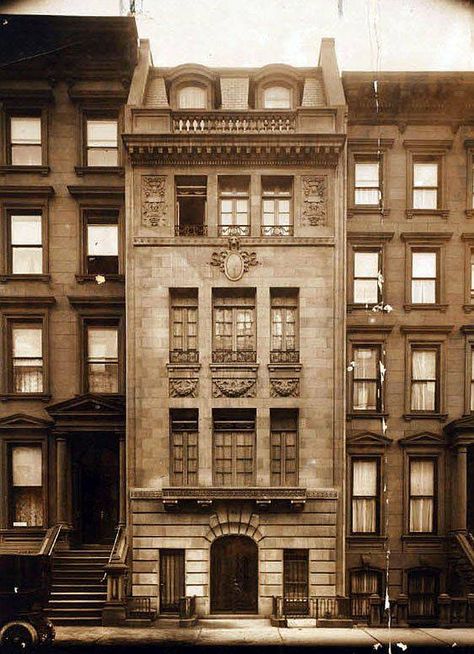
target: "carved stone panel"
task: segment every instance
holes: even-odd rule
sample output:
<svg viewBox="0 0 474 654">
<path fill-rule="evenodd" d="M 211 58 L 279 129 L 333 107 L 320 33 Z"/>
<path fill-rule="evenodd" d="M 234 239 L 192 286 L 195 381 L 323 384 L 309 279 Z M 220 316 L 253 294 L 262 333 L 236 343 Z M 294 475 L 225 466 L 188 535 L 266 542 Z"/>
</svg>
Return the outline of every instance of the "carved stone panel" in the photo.
<svg viewBox="0 0 474 654">
<path fill-rule="evenodd" d="M 271 397 L 299 397 L 299 379 L 290 378 L 276 379 L 274 378 L 270 380 L 271 386 Z"/>
<path fill-rule="evenodd" d="M 325 226 L 327 223 L 327 181 L 325 177 L 307 176 L 302 176 L 302 224 L 312 226 Z"/>
<path fill-rule="evenodd" d="M 165 226 L 168 224 L 166 199 L 166 176 L 156 175 L 147 175 L 142 177 L 142 224 L 147 227 L 154 227 Z"/>
<path fill-rule="evenodd" d="M 193 398 L 197 397 L 198 393 L 198 379 L 194 378 L 173 378 L 169 380 L 169 393 L 170 397 L 189 397 Z"/>
<path fill-rule="evenodd" d="M 237 281 L 241 279 L 244 273 L 248 271 L 250 266 L 256 266 L 258 263 L 255 252 L 250 252 L 246 250 L 241 250 L 238 238 L 233 237 L 229 239 L 229 249 L 213 253 L 210 262 L 212 266 L 219 267 L 230 281 Z"/>
<path fill-rule="evenodd" d="M 226 379 L 220 378 L 218 379 L 213 379 L 213 397 L 255 397 L 256 393 L 256 379 L 240 378 L 230 378 Z"/>
</svg>

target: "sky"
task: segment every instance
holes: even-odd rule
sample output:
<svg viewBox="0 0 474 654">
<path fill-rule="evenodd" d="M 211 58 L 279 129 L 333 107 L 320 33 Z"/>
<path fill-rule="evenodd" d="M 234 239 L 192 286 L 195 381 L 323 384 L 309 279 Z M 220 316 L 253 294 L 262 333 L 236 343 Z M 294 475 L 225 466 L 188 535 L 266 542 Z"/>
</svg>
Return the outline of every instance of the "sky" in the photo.
<svg viewBox="0 0 474 654">
<path fill-rule="evenodd" d="M 212 66 L 260 66 L 270 63 L 285 63 L 297 66 L 317 66 L 320 38 L 335 37 L 339 67 L 343 70 L 474 70 L 474 0 L 135 0 L 136 17 L 140 37 L 150 39 L 155 66 L 172 66 L 192 62 Z M 91 15 L 126 15 L 131 0 L 0 0 L 0 10 L 5 13 L 51 13 Z"/>
</svg>

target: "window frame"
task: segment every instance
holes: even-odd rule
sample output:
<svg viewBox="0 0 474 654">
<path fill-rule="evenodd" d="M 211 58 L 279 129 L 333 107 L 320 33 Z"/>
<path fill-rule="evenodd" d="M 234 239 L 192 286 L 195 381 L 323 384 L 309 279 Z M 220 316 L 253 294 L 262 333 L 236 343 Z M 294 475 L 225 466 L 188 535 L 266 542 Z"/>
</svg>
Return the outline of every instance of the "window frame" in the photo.
<svg viewBox="0 0 474 654">
<path fill-rule="evenodd" d="M 348 218 L 358 214 L 377 215 L 388 216 L 390 212 L 389 201 L 390 182 L 389 161 L 389 151 L 392 147 L 394 143 L 394 139 L 381 138 L 381 139 L 358 138 L 348 140 L 347 198 L 347 214 Z M 379 204 L 355 204 L 355 163 L 371 163 L 379 162 L 379 187 L 381 195 Z"/>
<path fill-rule="evenodd" d="M 40 437 L 36 438 L 29 436 L 24 439 L 20 437 L 13 437 L 5 439 L 5 468 L 7 472 L 5 476 L 6 490 L 6 505 L 5 526 L 10 531 L 15 531 L 23 533 L 33 532 L 39 530 L 44 530 L 49 526 L 48 507 L 48 465 L 47 452 L 48 454 L 47 442 L 44 437 Z M 41 479 L 42 481 L 42 507 L 43 521 L 42 525 L 32 526 L 23 526 L 13 525 L 13 463 L 12 450 L 18 446 L 26 446 L 37 447 L 41 449 L 42 461 Z"/>
<path fill-rule="evenodd" d="M 405 139 L 403 145 L 407 152 L 406 161 L 406 217 L 410 219 L 417 216 L 425 216 L 436 215 L 444 218 L 448 218 L 449 212 L 447 205 L 448 194 L 447 187 L 447 168 L 446 157 L 448 152 L 452 146 L 452 140 L 439 140 L 423 139 L 415 140 Z M 413 200 L 414 178 L 414 163 L 438 163 L 438 180 L 437 207 L 432 209 L 415 208 Z"/>
<path fill-rule="evenodd" d="M 438 616 L 438 606 L 437 599 L 440 592 L 441 582 L 441 573 L 439 569 L 427 566 L 410 567 L 404 572 L 405 581 L 406 595 L 408 599 L 407 610 L 407 617 L 409 625 L 416 624 L 436 624 Z M 416 573 L 426 573 L 424 574 L 431 573 L 435 580 L 435 586 L 433 594 L 434 614 L 430 616 L 414 615 L 410 613 L 410 576 Z"/>
<path fill-rule="evenodd" d="M 169 360 L 171 364 L 180 363 L 199 363 L 199 288 L 169 288 Z M 174 312 L 178 309 L 185 309 L 188 317 L 190 308 L 196 310 L 196 334 L 195 338 L 196 342 L 196 349 L 194 350 L 188 347 L 185 349 L 181 349 L 174 347 Z M 190 336 L 188 332 L 185 337 L 188 345 Z M 186 325 L 192 324 L 187 318 Z"/>
<path fill-rule="evenodd" d="M 21 106 L 8 104 L 4 112 L 4 151 L 3 158 L 5 163 L 4 165 L 8 172 L 39 172 L 43 174 L 49 174 L 48 157 L 48 129 L 49 115 L 48 108 L 43 105 L 34 105 L 24 104 Z M 11 118 L 17 118 L 29 117 L 40 118 L 41 130 L 41 163 L 29 165 L 27 164 L 13 164 L 12 159 L 11 122 Z"/>
<path fill-rule="evenodd" d="M 91 393 L 106 397 L 114 397 L 125 394 L 125 363 L 124 318 L 117 315 L 111 315 L 102 314 L 94 315 L 80 316 L 80 322 L 81 382 L 80 384 L 82 393 Z M 117 393 L 103 393 L 89 390 L 89 385 L 88 370 L 89 366 L 88 351 L 88 331 L 89 327 L 115 327 L 117 330 L 117 342 L 118 348 L 117 353 L 118 357 L 117 368 L 118 374 Z"/>
<path fill-rule="evenodd" d="M 245 295 L 231 294 L 216 294 L 213 289 L 212 306 L 212 363 L 255 363 L 257 354 L 257 313 L 255 289 L 251 289 L 245 288 Z M 232 346 L 231 350 L 217 347 L 217 336 L 216 332 L 217 322 L 216 318 L 218 310 L 232 310 Z M 237 349 L 237 314 L 239 310 L 251 310 L 252 314 L 252 332 L 251 336 L 252 344 L 252 349 Z M 246 353 L 240 357 L 239 353 Z M 248 292 L 253 290 L 253 294 Z"/>
<path fill-rule="evenodd" d="M 465 215 L 469 218 L 474 217 L 474 139 L 467 139 L 464 141 L 464 145 L 466 152 L 466 202 Z"/>
<path fill-rule="evenodd" d="M 260 180 L 261 225 L 260 229 L 262 237 L 277 238 L 286 238 L 294 236 L 295 222 L 295 176 L 261 175 Z M 281 225 L 279 221 L 280 211 L 276 211 L 275 207 L 279 206 L 280 201 L 289 201 L 289 225 Z M 264 205 L 265 201 L 273 201 L 274 208 L 273 213 L 275 220 L 273 225 L 266 225 L 264 221 L 264 213 L 265 215 Z M 279 184 L 288 183 L 289 190 L 288 193 L 273 193 L 265 189 L 266 184 L 270 185 L 270 180 L 273 180 L 273 188 L 277 190 Z M 278 215 L 278 223 L 275 219 Z"/>
<path fill-rule="evenodd" d="M 301 101 L 301 84 L 296 76 L 283 72 L 274 71 L 274 74 L 268 74 L 255 80 L 256 85 L 255 102 L 256 108 L 262 111 L 269 112 L 288 112 L 295 111 Z M 272 87 L 286 87 L 290 92 L 290 100 L 289 107 L 285 108 L 267 108 L 265 105 L 265 91 Z"/>
<path fill-rule="evenodd" d="M 368 349 L 373 348 L 378 350 L 378 357 L 376 366 L 377 370 L 376 387 L 376 408 L 364 410 L 360 409 L 354 409 L 354 378 L 353 371 L 347 375 L 348 383 L 348 405 L 349 409 L 348 414 L 351 418 L 362 417 L 380 417 L 385 415 L 385 388 L 381 381 L 380 361 L 383 365 L 385 362 L 384 350 L 386 350 L 386 344 L 384 339 L 379 336 L 371 339 L 371 333 L 361 338 L 356 336 L 349 338 L 348 349 L 348 367 L 354 359 L 355 349 L 360 348 Z"/>
<path fill-rule="evenodd" d="M 269 327 L 270 343 L 270 363 L 299 363 L 300 357 L 300 310 L 299 289 L 287 288 L 270 288 L 270 323 Z M 273 327 L 274 323 L 273 318 L 275 310 L 283 310 L 286 317 L 288 310 L 293 310 L 295 315 L 294 326 L 294 349 L 288 349 L 286 345 L 288 320 L 282 321 L 282 349 L 275 349 L 273 346 Z"/>
<path fill-rule="evenodd" d="M 250 187 L 251 181 L 250 176 L 246 175 L 218 175 L 218 214 L 217 218 L 218 224 L 218 237 L 247 237 L 251 235 L 252 220 L 251 211 L 251 200 Z M 236 206 L 238 200 L 247 200 L 247 223 L 244 225 L 240 225 L 236 222 L 237 214 Z M 222 225 L 222 204 L 223 200 L 230 200 L 232 203 L 232 225 Z M 232 190 L 225 191 L 223 187 L 225 181 L 230 179 L 237 179 Z M 246 192 L 239 192 L 237 188 L 237 180 L 242 180 L 246 180 Z"/>
<path fill-rule="evenodd" d="M 357 537 L 376 537 L 381 535 L 381 457 L 377 454 L 364 454 L 354 453 L 349 455 L 350 465 L 350 476 L 349 485 L 350 501 L 348 514 L 350 515 L 349 526 L 349 535 Z M 375 462 L 376 468 L 376 492 L 374 496 L 354 496 L 354 461 Z M 353 502 L 355 497 L 362 499 L 373 499 L 375 503 L 375 530 L 370 532 L 364 531 L 355 531 L 354 528 Z"/>
<path fill-rule="evenodd" d="M 192 419 L 189 415 L 189 422 L 195 421 L 195 428 L 185 428 L 178 430 L 174 430 L 174 423 L 179 421 L 179 417 L 175 420 L 174 415 L 178 415 L 183 411 L 179 409 L 170 409 L 169 416 L 169 455 L 170 459 L 169 472 L 169 480 L 171 486 L 199 486 L 199 417 L 198 410 L 192 410 L 195 414 Z M 176 479 L 176 463 L 174 436 L 178 434 L 183 435 L 183 470 L 182 474 L 183 478 L 181 482 Z M 190 459 L 188 455 L 188 451 L 190 447 L 195 447 L 196 451 L 195 466 L 195 471 L 189 471 L 189 465 Z M 196 436 L 196 443 L 189 445 L 189 437 L 191 434 Z M 181 421 L 185 423 L 185 415 Z M 194 479 L 190 479 L 190 475 L 194 475 Z"/>
<path fill-rule="evenodd" d="M 347 236 L 347 303 L 347 309 L 348 313 L 359 310 L 367 310 L 366 304 L 355 303 L 354 290 L 355 254 L 357 251 L 366 252 L 379 252 L 379 271 L 383 277 L 382 291 L 378 286 L 378 293 L 379 303 L 385 304 L 387 302 L 388 290 L 390 281 L 386 275 L 386 259 L 389 260 L 386 250 L 387 245 L 393 238 L 395 232 L 375 232 L 370 234 L 361 232 L 354 232 L 348 231 Z M 369 304 L 367 308 L 372 308 L 375 304 Z"/>
<path fill-rule="evenodd" d="M 283 410 L 279 409 L 270 409 L 270 441 L 269 454 L 270 486 L 275 487 L 297 487 L 299 484 L 299 411 L 296 409 Z M 282 439 L 289 434 L 294 434 L 295 441 L 294 445 L 295 451 L 295 455 L 293 459 L 287 457 L 287 450 L 290 446 Z M 274 435 L 279 441 L 277 445 L 280 451 L 280 459 L 273 458 L 274 442 Z M 274 474 L 279 477 L 279 484 L 274 480 L 273 465 L 274 462 L 279 462 L 279 472 Z M 294 460 L 295 472 L 287 472 L 287 461 Z M 295 481 L 292 484 L 286 481 L 287 476 L 294 474 Z"/>
<path fill-rule="evenodd" d="M 384 591 L 384 585 L 385 579 L 383 570 L 378 568 L 369 567 L 360 568 L 352 568 L 348 570 L 348 596 L 350 600 L 351 608 L 351 616 L 358 621 L 366 619 L 369 620 L 370 612 L 370 605 L 366 616 L 355 614 L 353 610 L 353 602 L 354 594 L 352 588 L 353 575 L 354 576 L 359 573 L 373 573 L 377 578 L 379 593 L 379 597 L 382 598 Z M 368 604 L 371 593 L 355 593 L 355 595 L 359 600 L 365 597 Z"/>
<path fill-rule="evenodd" d="M 174 111 L 187 113 L 212 111 L 215 105 L 215 97 L 213 80 L 211 75 L 208 76 L 201 71 L 187 71 L 189 72 L 179 74 L 170 80 L 171 84 L 169 95 L 170 97 L 170 104 Z M 179 103 L 179 93 L 181 89 L 190 86 L 195 86 L 200 87 L 206 91 L 206 106 L 203 108 L 180 108 Z"/>
<path fill-rule="evenodd" d="M 123 126 L 123 112 L 119 105 L 108 105 L 98 104 L 96 105 L 85 105 L 79 107 L 79 122 L 80 126 L 78 144 L 78 159 L 79 163 L 75 168 L 76 173 L 79 175 L 90 173 L 98 174 L 105 173 L 123 173 L 123 155 L 120 136 Z M 117 123 L 117 163 L 111 166 L 107 165 L 91 166 L 88 162 L 88 141 L 87 126 L 88 120 L 115 120 Z"/>
<path fill-rule="evenodd" d="M 409 303 L 412 307 L 417 306 L 425 306 L 440 305 L 440 289 L 441 267 L 441 250 L 440 246 L 432 248 L 425 246 L 420 246 L 412 245 L 410 248 L 410 262 L 409 266 L 410 274 L 410 299 Z M 414 277 L 413 266 L 413 255 L 417 253 L 424 253 L 435 254 L 436 260 L 435 264 L 436 270 L 434 278 L 430 277 Z M 435 298 L 434 302 L 427 303 L 419 302 L 414 302 L 413 295 L 413 285 L 415 281 L 429 281 L 434 279 L 435 293 Z"/>
<path fill-rule="evenodd" d="M 214 486 L 225 488 L 232 487 L 244 488 L 254 486 L 256 482 L 257 465 L 256 436 L 256 426 L 253 430 L 235 429 L 216 429 L 213 424 L 212 441 L 212 478 Z M 252 465 L 251 482 L 247 484 L 238 483 L 237 470 L 237 448 L 236 437 L 243 433 L 247 433 L 251 435 L 252 458 Z M 231 446 L 231 482 L 228 484 L 219 483 L 217 479 L 217 460 L 216 451 L 218 446 L 216 442 L 216 435 L 221 435 L 228 432 L 232 437 Z"/>
<path fill-rule="evenodd" d="M 383 247 L 377 246 L 362 245 L 352 244 L 350 249 L 351 255 L 349 258 L 350 269 L 349 267 L 348 271 L 350 278 L 349 298 L 351 307 L 354 308 L 371 308 L 377 304 L 383 303 L 383 294 L 384 284 L 382 284 L 382 290 L 378 283 L 378 276 L 374 278 L 368 277 L 356 277 L 355 267 L 356 259 L 356 255 L 359 253 L 376 253 L 378 256 L 378 272 L 384 276 L 384 256 Z M 359 279 L 366 280 L 375 279 L 377 284 L 377 301 L 372 303 L 361 303 L 355 301 L 355 282 Z"/>
<path fill-rule="evenodd" d="M 427 455 L 420 453 L 414 454 L 409 452 L 407 460 L 407 473 L 408 477 L 407 482 L 408 495 L 407 512 L 407 534 L 410 536 L 417 536 L 436 535 L 438 531 L 438 457 L 433 455 Z M 429 496 L 413 495 L 411 488 L 411 474 L 412 464 L 414 460 L 419 461 L 430 461 L 433 465 L 433 495 Z M 411 531 L 410 527 L 411 523 L 411 502 L 412 498 L 432 498 L 433 504 L 433 521 L 432 530 L 423 532 L 421 531 Z"/>
<path fill-rule="evenodd" d="M 440 378 L 441 374 L 441 347 L 439 343 L 411 342 L 410 345 L 410 369 L 409 384 L 410 388 L 409 393 L 410 401 L 409 406 L 411 415 L 431 415 L 440 413 L 441 396 L 441 382 Z M 413 374 L 413 353 L 416 351 L 431 351 L 436 353 L 436 367 L 435 390 L 434 398 L 435 402 L 435 405 L 433 409 L 416 410 L 412 408 L 413 394 L 413 388 L 415 384 L 431 382 L 434 380 L 428 379 L 419 379 L 415 380 Z"/>
<path fill-rule="evenodd" d="M 405 311 L 426 310 L 446 312 L 448 305 L 446 298 L 446 247 L 452 236 L 452 232 L 402 232 L 400 235 L 401 240 L 405 243 L 405 266 L 406 270 L 405 281 L 405 302 L 403 306 Z M 437 301 L 434 303 L 412 303 L 412 251 L 437 252 L 437 278 L 436 282 L 437 294 Z"/>
<path fill-rule="evenodd" d="M 103 203 L 79 203 L 80 221 L 79 273 L 76 274 L 76 279 L 79 283 L 90 282 L 95 282 L 97 275 L 103 275 L 107 281 L 124 282 L 124 253 L 125 249 L 124 234 L 124 209 L 122 205 L 109 202 Z M 95 216 L 99 219 L 97 223 L 91 222 L 94 224 L 117 224 L 118 248 L 118 273 L 89 273 L 87 265 L 88 249 L 88 232 L 89 218 Z M 111 218 L 116 215 L 116 223 Z M 109 214 L 111 219 L 107 220 L 107 214 Z"/>
</svg>

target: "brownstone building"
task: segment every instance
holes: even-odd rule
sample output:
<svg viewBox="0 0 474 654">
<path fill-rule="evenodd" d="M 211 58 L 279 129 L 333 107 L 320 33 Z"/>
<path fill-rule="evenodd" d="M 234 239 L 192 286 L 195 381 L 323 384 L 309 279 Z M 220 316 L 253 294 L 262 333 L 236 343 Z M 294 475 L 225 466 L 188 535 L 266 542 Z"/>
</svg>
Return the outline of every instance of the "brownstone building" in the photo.
<svg viewBox="0 0 474 654">
<path fill-rule="evenodd" d="M 447 621 L 450 609 L 466 621 L 467 594 L 473 590 L 473 492 L 472 433 L 473 327 L 470 316 L 473 304 L 473 140 L 474 76 L 470 73 L 344 73 L 342 77 L 348 109 L 347 162 L 347 451 L 346 591 L 353 599 L 353 616 L 366 620 L 372 593 L 389 596 L 400 619 L 412 622 Z"/>
<path fill-rule="evenodd" d="M 1 366 L 0 399 L 0 551 L 48 548 L 51 543 L 45 536 L 48 528 L 60 524 L 63 547 L 69 547 L 69 561 L 55 557 L 53 616 L 76 621 L 82 616 L 91 622 L 100 618 L 104 596 L 100 581 L 117 525 L 125 520 L 125 488 L 124 231 L 124 156 L 119 135 L 122 130 L 123 109 L 136 59 L 136 30 L 133 18 L 84 18 L 2 15 L 1 35 L 0 112 L 0 201 L 1 211 L 0 260 Z M 91 603 L 85 604 L 80 592 L 88 579 Z M 95 544 L 93 553 L 85 544 Z"/>
</svg>

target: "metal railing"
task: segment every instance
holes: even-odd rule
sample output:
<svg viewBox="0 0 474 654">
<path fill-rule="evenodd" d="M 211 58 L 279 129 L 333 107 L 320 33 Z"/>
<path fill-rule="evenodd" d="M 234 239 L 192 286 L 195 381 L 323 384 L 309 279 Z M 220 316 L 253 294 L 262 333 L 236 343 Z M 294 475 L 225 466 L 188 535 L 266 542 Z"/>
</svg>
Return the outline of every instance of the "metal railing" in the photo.
<svg viewBox="0 0 474 654">
<path fill-rule="evenodd" d="M 296 112 L 278 112 L 258 111 L 234 113 L 195 111 L 174 113 L 172 117 L 172 128 L 174 132 L 181 133 L 203 134 L 218 133 L 233 133 L 256 134 L 263 133 L 267 134 L 276 133 L 291 133 L 296 131 Z"/>
<path fill-rule="evenodd" d="M 261 236 L 278 237 L 287 237 L 293 235 L 293 225 L 261 225 Z"/>
<path fill-rule="evenodd" d="M 62 528 L 62 524 L 58 524 L 48 529 L 44 537 L 40 548 L 38 553 L 41 555 L 51 556 L 53 552 L 60 534 Z"/>
<path fill-rule="evenodd" d="M 195 350 L 181 350 L 175 349 L 169 351 L 169 359 L 170 363 L 199 363 L 199 351 Z"/>
<path fill-rule="evenodd" d="M 349 619 L 351 616 L 351 608 L 350 599 L 346 597 L 308 597 L 292 598 L 277 596 L 273 596 L 273 616 L 278 619 L 287 618 L 339 619 Z"/>
<path fill-rule="evenodd" d="M 175 236 L 199 237 L 203 236 L 207 236 L 207 225 L 191 224 L 188 225 L 184 224 L 179 225 L 175 225 Z"/>
<path fill-rule="evenodd" d="M 127 599 L 126 610 L 126 617 L 129 618 L 139 619 L 150 618 L 154 613 L 151 608 L 151 597 L 131 597 Z"/>
<path fill-rule="evenodd" d="M 299 363 L 299 351 L 295 350 L 270 350 L 270 363 Z"/>
<path fill-rule="evenodd" d="M 244 237 L 250 235 L 250 225 L 219 225 L 218 230 L 219 236 L 228 237 Z"/>
<path fill-rule="evenodd" d="M 256 362 L 256 350 L 237 350 L 217 349 L 212 351 L 212 361 L 215 363 L 252 363 Z"/>
</svg>

